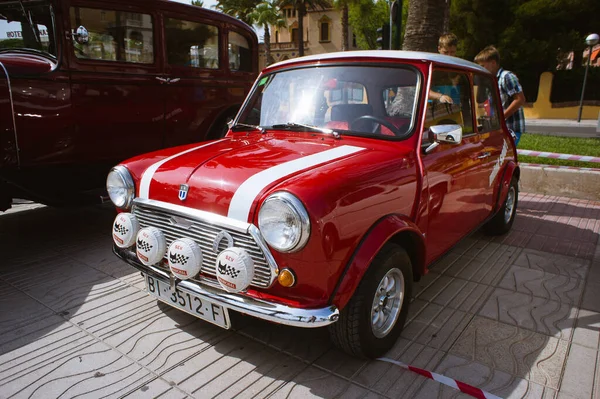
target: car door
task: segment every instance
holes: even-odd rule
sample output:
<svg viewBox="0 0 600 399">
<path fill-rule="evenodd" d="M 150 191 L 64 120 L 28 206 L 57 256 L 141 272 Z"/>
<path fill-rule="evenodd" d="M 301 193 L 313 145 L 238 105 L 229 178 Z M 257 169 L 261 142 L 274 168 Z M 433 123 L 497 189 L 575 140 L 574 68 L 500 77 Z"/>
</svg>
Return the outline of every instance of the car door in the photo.
<svg viewBox="0 0 600 399">
<path fill-rule="evenodd" d="M 487 178 L 483 160 L 486 156 L 481 138 L 473 129 L 472 92 L 469 75 L 462 73 L 439 70 L 434 70 L 431 79 L 431 89 L 426 107 L 426 121 L 423 129 L 422 146 L 424 153 L 422 156 L 425 192 L 427 196 L 428 218 L 426 237 L 428 250 L 427 258 L 429 262 L 437 258 L 485 219 L 487 206 L 483 201 L 487 186 Z M 428 152 L 424 151 L 434 141 L 429 127 L 437 125 L 461 125 L 463 135 L 460 143 L 443 143 Z M 443 93 L 452 99 L 451 103 L 431 99 L 436 98 Z"/>
<path fill-rule="evenodd" d="M 73 39 L 68 41 L 67 48 L 71 73 L 71 95 L 79 158 L 87 163 L 114 163 L 133 156 L 162 148 L 164 135 L 164 90 L 160 82 L 162 76 L 156 31 L 156 16 L 150 7 L 140 7 L 110 3 L 71 2 L 68 12 Z"/>
<path fill-rule="evenodd" d="M 476 129 L 480 137 L 486 157 L 482 158 L 484 170 L 487 175 L 487 187 L 485 191 L 485 202 L 487 206 L 487 212 L 490 214 L 498 194 L 499 184 L 502 178 L 501 174 L 502 166 L 510 144 L 508 135 L 506 135 L 503 129 L 500 116 L 503 111 L 500 104 L 496 82 L 491 75 L 480 74 L 476 73 L 473 77 L 473 86 L 475 103 Z"/>
</svg>

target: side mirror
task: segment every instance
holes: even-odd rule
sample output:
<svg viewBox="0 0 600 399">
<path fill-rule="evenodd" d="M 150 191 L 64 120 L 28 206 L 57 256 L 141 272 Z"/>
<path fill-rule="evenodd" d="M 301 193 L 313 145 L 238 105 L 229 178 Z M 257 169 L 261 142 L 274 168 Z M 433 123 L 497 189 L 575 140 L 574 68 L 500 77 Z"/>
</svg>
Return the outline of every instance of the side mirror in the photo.
<svg viewBox="0 0 600 399">
<path fill-rule="evenodd" d="M 84 26 L 79 26 L 76 31 L 77 32 L 73 35 L 73 39 L 78 43 L 81 44 L 85 44 L 89 43 L 89 34 L 87 30 Z"/>
<path fill-rule="evenodd" d="M 446 125 L 440 125 L 432 126 L 429 128 L 434 137 L 434 142 L 423 151 L 427 154 L 440 145 L 440 143 L 460 144 L 462 140 L 462 126 L 455 124 L 448 124 Z"/>
</svg>

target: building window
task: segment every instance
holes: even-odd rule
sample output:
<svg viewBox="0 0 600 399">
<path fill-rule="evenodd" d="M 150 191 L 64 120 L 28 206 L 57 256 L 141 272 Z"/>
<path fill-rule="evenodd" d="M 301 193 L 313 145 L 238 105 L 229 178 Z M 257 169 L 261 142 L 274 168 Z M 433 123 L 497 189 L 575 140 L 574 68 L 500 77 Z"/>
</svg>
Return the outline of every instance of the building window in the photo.
<svg viewBox="0 0 600 399">
<path fill-rule="evenodd" d="M 276 31 L 275 34 L 275 43 L 279 43 L 279 31 Z"/>
<path fill-rule="evenodd" d="M 356 34 L 353 33 L 352 38 L 352 45 L 355 49 L 357 47 Z"/>
<path fill-rule="evenodd" d="M 323 22 L 321 23 L 320 32 L 320 42 L 328 42 L 330 41 L 329 32 L 329 23 L 327 22 Z"/>
<path fill-rule="evenodd" d="M 291 31 L 291 42 L 295 43 L 296 42 L 298 41 L 298 28 L 293 28 Z"/>
</svg>

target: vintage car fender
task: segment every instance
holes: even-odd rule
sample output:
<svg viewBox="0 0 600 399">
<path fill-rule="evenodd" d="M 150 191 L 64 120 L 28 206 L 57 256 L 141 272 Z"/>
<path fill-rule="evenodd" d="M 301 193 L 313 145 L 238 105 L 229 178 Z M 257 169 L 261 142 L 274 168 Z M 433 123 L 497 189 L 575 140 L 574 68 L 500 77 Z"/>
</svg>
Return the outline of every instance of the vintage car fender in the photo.
<svg viewBox="0 0 600 399">
<path fill-rule="evenodd" d="M 517 164 L 513 161 L 508 161 L 504 169 L 502 177 L 502 181 L 495 206 L 494 211 L 495 212 L 500 208 L 506 199 L 511 180 L 516 175 L 518 179 L 520 175 L 520 170 Z"/>
<path fill-rule="evenodd" d="M 426 272 L 424 268 L 425 248 L 423 236 L 419 229 L 408 217 L 401 215 L 388 215 L 376 222 L 365 235 L 344 269 L 330 298 L 330 304 L 335 304 L 340 309 L 344 308 L 352 296 L 376 255 L 387 242 L 395 242 L 403 246 L 407 251 L 413 263 L 413 276 L 417 279 Z"/>
</svg>

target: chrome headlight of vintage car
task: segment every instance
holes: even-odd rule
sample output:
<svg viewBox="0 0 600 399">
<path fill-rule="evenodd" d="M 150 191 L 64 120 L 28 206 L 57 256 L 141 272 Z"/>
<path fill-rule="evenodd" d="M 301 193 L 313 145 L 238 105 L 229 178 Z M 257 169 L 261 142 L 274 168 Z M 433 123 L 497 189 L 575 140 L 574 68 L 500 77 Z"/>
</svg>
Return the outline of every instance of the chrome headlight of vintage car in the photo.
<svg viewBox="0 0 600 399">
<path fill-rule="evenodd" d="M 115 206 L 121 209 L 129 209 L 134 198 L 135 192 L 135 188 L 133 178 L 127 168 L 121 165 L 117 165 L 111 169 L 107 177 L 106 187 L 111 200 Z"/>
<path fill-rule="evenodd" d="M 292 194 L 285 192 L 277 192 L 268 197 L 263 203 L 258 216 L 258 222 L 259 228 L 266 242 L 272 247 L 278 251 L 283 252 L 294 252 L 302 249 L 308 240 L 310 233 L 310 222 L 308 214 L 304 206 L 300 200 Z"/>
</svg>

